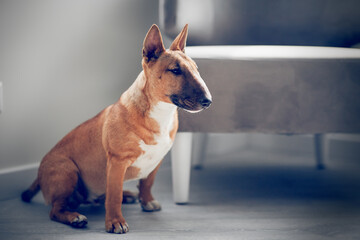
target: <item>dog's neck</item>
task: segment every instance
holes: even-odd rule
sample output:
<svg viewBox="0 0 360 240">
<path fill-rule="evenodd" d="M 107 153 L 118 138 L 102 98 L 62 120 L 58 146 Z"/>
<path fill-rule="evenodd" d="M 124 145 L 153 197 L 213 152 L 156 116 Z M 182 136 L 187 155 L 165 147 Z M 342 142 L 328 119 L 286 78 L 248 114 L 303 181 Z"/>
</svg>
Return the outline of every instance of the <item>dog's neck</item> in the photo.
<svg viewBox="0 0 360 240">
<path fill-rule="evenodd" d="M 126 92 L 124 92 L 120 99 L 120 103 L 124 106 L 129 110 L 134 110 L 138 113 L 144 116 L 148 116 L 152 118 L 166 122 L 171 119 L 172 119 L 178 107 L 171 103 L 168 103 L 158 100 L 157 96 L 153 96 L 146 78 L 144 71 L 142 71 L 134 82 Z"/>
</svg>

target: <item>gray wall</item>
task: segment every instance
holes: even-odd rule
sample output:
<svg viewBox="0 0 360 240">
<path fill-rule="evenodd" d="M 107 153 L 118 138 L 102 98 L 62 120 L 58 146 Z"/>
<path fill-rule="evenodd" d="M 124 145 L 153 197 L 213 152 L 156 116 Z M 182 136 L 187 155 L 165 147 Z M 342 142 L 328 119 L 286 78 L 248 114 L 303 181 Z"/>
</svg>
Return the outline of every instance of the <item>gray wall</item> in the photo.
<svg viewBox="0 0 360 240">
<path fill-rule="evenodd" d="M 0 0 L 0 80 L 3 84 L 4 108 L 0 116 L 0 169 L 39 162 L 46 152 L 62 137 L 73 128 L 85 120 L 93 116 L 108 105 L 116 101 L 120 95 L 134 80 L 141 69 L 141 50 L 144 37 L 151 24 L 158 22 L 158 0 L 78 0 L 74 1 L 42 0 L 21 1 Z M 312 151 L 312 138 L 241 134 L 235 135 L 217 134 L 211 135 L 208 149 L 210 154 L 221 154 L 246 148 L 286 150 Z M 344 136 L 343 142 L 355 142 L 350 147 L 337 143 L 331 145 L 333 154 L 358 156 L 359 136 L 355 139 Z M 169 46 L 171 40 L 165 39 L 165 45 Z"/>
<path fill-rule="evenodd" d="M 0 114 L 0 169 L 38 162 L 54 144 L 70 130 L 117 100 L 122 92 L 134 81 L 141 69 L 141 55 L 142 43 L 147 31 L 152 24 L 158 22 L 158 0 L 78 0 L 74 1 L 42 0 L 22 1 L 0 0 L 0 80 L 3 84 L 4 111 Z"/>
</svg>

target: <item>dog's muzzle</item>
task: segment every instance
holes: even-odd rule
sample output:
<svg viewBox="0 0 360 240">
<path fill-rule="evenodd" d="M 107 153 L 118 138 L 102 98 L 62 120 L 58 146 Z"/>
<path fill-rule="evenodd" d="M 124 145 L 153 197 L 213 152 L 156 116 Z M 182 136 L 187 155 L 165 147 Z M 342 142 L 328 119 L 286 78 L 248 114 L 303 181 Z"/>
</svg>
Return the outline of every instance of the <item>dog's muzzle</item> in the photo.
<svg viewBox="0 0 360 240">
<path fill-rule="evenodd" d="M 209 107 L 211 105 L 212 101 L 211 99 L 206 97 L 207 96 L 195 97 L 185 96 L 181 96 L 174 94 L 170 96 L 170 99 L 174 105 L 178 106 L 178 107 L 191 112 L 198 112 Z"/>
</svg>

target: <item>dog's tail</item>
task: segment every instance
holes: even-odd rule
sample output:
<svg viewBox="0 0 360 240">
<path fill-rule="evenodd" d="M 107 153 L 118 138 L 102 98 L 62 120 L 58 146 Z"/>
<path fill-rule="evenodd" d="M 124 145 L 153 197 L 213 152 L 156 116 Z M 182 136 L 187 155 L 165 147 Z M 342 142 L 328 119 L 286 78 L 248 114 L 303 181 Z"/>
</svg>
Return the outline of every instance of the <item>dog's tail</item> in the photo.
<svg viewBox="0 0 360 240">
<path fill-rule="evenodd" d="M 29 189 L 23 192 L 21 196 L 21 197 L 24 202 L 30 202 L 33 197 L 39 192 L 40 188 L 39 182 L 37 177 L 36 179 L 29 188 Z"/>
</svg>

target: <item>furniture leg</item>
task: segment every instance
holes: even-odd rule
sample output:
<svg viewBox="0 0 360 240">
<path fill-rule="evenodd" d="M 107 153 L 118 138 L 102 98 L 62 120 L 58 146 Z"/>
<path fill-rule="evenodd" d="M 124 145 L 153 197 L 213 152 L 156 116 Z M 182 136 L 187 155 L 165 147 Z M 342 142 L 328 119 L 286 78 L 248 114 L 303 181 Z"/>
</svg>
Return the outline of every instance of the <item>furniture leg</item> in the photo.
<svg viewBox="0 0 360 240">
<path fill-rule="evenodd" d="M 316 168 L 319 170 L 325 169 L 325 163 L 324 163 L 327 158 L 328 151 L 329 145 L 329 140 L 328 142 L 324 134 L 314 134 L 314 142 L 315 152 Z"/>
<path fill-rule="evenodd" d="M 188 203 L 189 199 L 190 172 L 191 170 L 191 154 L 192 140 L 193 134 L 189 132 L 178 132 L 171 151 L 172 167 L 173 190 L 173 194 L 174 200 L 176 204 L 184 204 Z"/>
<path fill-rule="evenodd" d="M 195 133 L 193 136 L 193 144 L 192 157 L 192 161 L 194 169 L 199 170 L 203 168 L 203 164 L 205 159 L 207 146 L 208 142 L 208 133 Z"/>
</svg>

